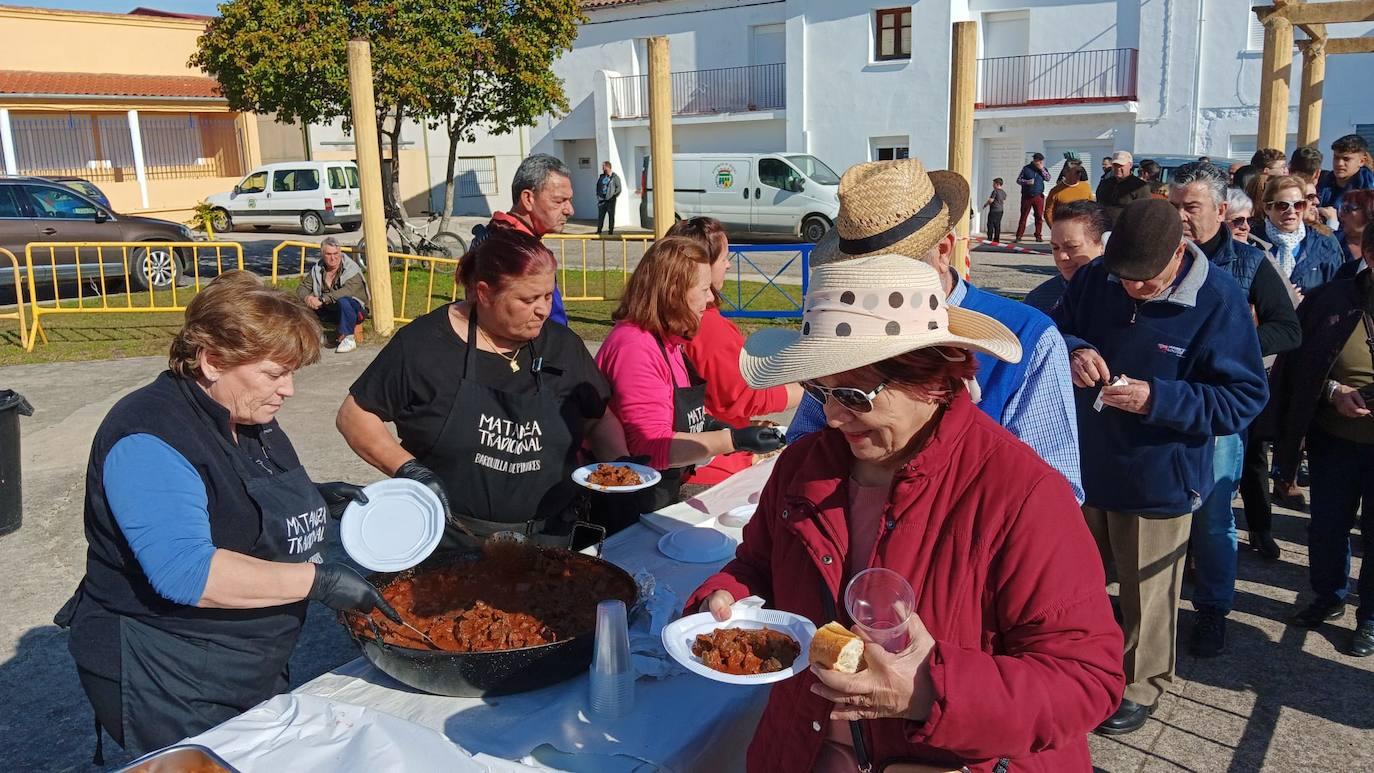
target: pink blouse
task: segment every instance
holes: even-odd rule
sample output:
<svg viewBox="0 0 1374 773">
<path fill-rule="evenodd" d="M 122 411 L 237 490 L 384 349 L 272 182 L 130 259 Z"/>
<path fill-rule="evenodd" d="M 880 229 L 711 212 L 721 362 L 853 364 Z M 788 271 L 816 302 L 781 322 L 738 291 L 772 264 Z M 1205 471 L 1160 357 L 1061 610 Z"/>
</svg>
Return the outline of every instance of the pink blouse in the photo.
<svg viewBox="0 0 1374 773">
<path fill-rule="evenodd" d="M 674 433 L 674 388 L 689 386 L 684 354 L 685 339 L 676 336 L 664 341 L 667 360 L 652 334 L 632 323 L 619 322 L 613 328 L 596 355 L 597 364 L 609 382 L 612 390 L 610 406 L 622 424 L 630 454 L 650 456 L 650 466 L 663 471 L 669 467 L 669 450 Z"/>
</svg>

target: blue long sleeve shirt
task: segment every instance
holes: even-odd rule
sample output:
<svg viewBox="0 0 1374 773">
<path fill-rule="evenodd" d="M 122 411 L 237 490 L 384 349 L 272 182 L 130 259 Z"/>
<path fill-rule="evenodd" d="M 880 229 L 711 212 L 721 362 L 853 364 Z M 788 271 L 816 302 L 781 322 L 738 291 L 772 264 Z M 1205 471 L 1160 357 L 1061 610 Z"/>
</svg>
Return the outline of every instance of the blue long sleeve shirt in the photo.
<svg viewBox="0 0 1374 773">
<path fill-rule="evenodd" d="M 150 434 L 133 434 L 120 439 L 107 454 L 103 467 L 105 495 L 115 518 L 141 568 L 155 590 L 165 598 L 179 604 L 196 605 L 204 593 L 216 547 L 212 540 L 205 485 L 200 475 L 184 456 L 160 439 Z"/>
</svg>

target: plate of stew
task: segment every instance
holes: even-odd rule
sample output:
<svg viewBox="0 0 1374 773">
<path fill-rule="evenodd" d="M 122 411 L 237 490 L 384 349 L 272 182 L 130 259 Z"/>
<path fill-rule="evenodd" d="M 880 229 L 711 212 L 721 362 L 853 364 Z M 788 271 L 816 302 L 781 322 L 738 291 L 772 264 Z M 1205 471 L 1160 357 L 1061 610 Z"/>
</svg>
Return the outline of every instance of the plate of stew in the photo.
<svg viewBox="0 0 1374 773">
<path fill-rule="evenodd" d="M 656 485 L 662 477 L 659 471 L 644 465 L 628 462 L 591 463 L 573 471 L 572 476 L 573 481 L 591 490 L 612 493 L 628 493 L 642 490 Z"/>
<path fill-rule="evenodd" d="M 668 654 L 689 671 L 718 682 L 743 685 L 768 684 L 785 680 L 805 670 L 809 664 L 808 651 L 816 630 L 815 625 L 803 616 L 779 610 L 735 606 L 730 619 L 718 622 L 710 612 L 688 615 L 664 627 L 661 639 Z"/>
</svg>

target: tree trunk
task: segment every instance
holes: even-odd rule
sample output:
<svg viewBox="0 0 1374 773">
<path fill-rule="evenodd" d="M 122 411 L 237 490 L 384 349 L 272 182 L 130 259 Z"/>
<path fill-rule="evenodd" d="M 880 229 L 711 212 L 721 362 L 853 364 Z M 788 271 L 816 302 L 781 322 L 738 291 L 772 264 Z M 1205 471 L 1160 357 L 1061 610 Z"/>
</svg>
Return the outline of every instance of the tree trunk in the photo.
<svg viewBox="0 0 1374 773">
<path fill-rule="evenodd" d="M 457 151 L 457 146 L 461 137 L 461 132 L 456 132 L 453 124 L 448 124 L 448 137 L 449 141 L 447 159 L 447 172 L 444 188 L 444 201 L 439 231 L 449 231 L 451 219 L 454 207 L 456 182 L 455 178 Z"/>
<path fill-rule="evenodd" d="M 399 148 L 404 117 L 404 108 L 398 106 L 395 112 L 393 128 L 393 132 L 389 135 L 391 156 L 391 176 L 389 181 L 392 191 L 392 195 L 396 210 L 401 218 L 405 219 L 407 215 L 399 188 L 400 170 Z"/>
</svg>

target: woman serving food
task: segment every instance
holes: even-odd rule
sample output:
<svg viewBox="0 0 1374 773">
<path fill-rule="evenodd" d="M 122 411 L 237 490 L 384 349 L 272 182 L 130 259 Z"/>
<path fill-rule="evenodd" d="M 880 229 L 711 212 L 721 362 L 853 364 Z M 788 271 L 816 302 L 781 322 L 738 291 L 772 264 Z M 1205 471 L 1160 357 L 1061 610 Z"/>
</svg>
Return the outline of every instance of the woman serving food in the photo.
<svg viewBox="0 0 1374 773">
<path fill-rule="evenodd" d="M 293 390 L 293 372 L 319 359 L 321 325 L 303 304 L 243 271 L 219 276 L 188 304 L 184 326 L 170 347 L 169 370 L 116 404 L 97 430 L 88 464 L 84 519 L 88 543 L 86 575 L 55 621 L 71 628 L 69 647 L 98 724 L 128 751 L 142 754 L 204 731 L 287 689 L 286 667 L 304 620 L 306 600 L 317 600 L 336 610 L 381 611 L 395 621 L 398 617 L 372 586 L 347 565 L 321 562 L 328 517 L 352 500 L 367 501 L 358 487 L 343 483 L 312 484 L 275 417 Z"/>
<path fill-rule="evenodd" d="M 747 755 L 749 770 L 855 771 L 898 761 L 989 771 L 1006 759 L 1013 771 L 1091 771 L 1086 734 L 1117 707 L 1124 687 L 1121 632 L 1112 616 L 1095 547 L 1067 481 L 1031 450 L 973 406 L 964 384 L 975 375 L 974 350 L 1014 363 L 1022 354 L 1015 335 L 991 317 L 946 305 L 938 274 L 921 262 L 891 254 L 830 263 L 814 270 L 800 333 L 766 329 L 748 340 L 740 369 L 755 389 L 797 381 L 824 406 L 827 427 L 783 451 L 734 560 L 695 591 L 687 606 L 728 622 L 734 601 L 757 594 L 772 608 L 803 615 L 815 623 L 853 624 L 839 599 L 853 576 L 872 567 L 892 570 L 914 588 L 915 610 L 905 619 L 905 646 L 895 653 L 867 639 L 860 659 L 823 627 L 812 669 L 775 685 Z M 946 231 L 944 216 L 906 229 L 935 243 Z"/>
<path fill-rule="evenodd" d="M 352 386 L 337 416 L 337 426 L 350 446 L 365 461 L 388 475 L 419 480 L 437 493 L 452 517 L 441 547 L 469 546 L 502 530 L 522 532 L 540 544 L 568 546 L 576 516 L 578 488 L 570 479 L 585 438 L 600 459 L 625 457 L 624 437 L 615 416 L 607 411 L 610 389 L 579 337 L 564 325 L 547 325 L 555 286 L 555 257 L 537 238 L 509 229 L 496 229 L 479 247 L 463 258 L 458 276 L 468 300 L 445 305 L 404 326 Z M 395 423 L 399 442 L 389 432 L 384 422 Z"/>
</svg>

